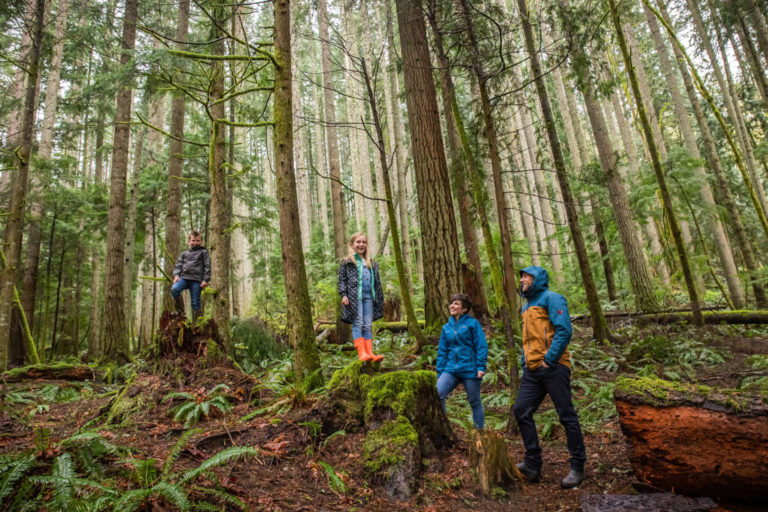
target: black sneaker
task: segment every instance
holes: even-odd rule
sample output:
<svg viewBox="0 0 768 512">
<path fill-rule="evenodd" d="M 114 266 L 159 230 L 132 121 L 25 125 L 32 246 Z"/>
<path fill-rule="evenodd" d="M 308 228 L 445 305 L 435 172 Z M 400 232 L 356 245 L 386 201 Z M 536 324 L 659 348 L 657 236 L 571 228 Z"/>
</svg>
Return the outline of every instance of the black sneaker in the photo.
<svg viewBox="0 0 768 512">
<path fill-rule="evenodd" d="M 525 462 L 521 462 L 516 465 L 516 467 L 530 482 L 535 483 L 540 480 L 541 472 L 539 468 L 539 470 L 533 469 L 527 466 Z"/>
<path fill-rule="evenodd" d="M 566 489 L 578 487 L 585 477 L 584 472 L 572 469 L 561 482 L 561 487 Z"/>
</svg>

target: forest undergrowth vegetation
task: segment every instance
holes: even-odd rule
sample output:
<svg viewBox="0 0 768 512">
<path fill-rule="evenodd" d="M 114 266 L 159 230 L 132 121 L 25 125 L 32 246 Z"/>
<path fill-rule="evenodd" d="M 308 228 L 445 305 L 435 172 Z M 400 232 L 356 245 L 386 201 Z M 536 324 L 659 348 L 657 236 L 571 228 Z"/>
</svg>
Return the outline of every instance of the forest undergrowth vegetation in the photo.
<svg viewBox="0 0 768 512">
<path fill-rule="evenodd" d="M 301 466 L 318 480 L 329 496 L 365 502 L 369 483 L 357 488 L 352 483 L 358 476 L 365 478 L 365 465 L 354 466 L 339 455 L 341 449 L 363 452 L 362 438 L 343 429 L 323 433 L 322 425 L 307 415 L 323 400 L 325 385 L 309 389 L 294 384 L 291 351 L 262 324 L 247 319 L 233 326 L 237 370 L 220 371 L 217 367 L 194 366 L 194 375 L 170 378 L 142 377 L 141 369 L 150 367 L 139 360 L 129 366 L 134 373 L 127 383 L 109 383 L 104 380 L 7 383 L 0 410 L 0 422 L 10 428 L 0 439 L 0 510 L 140 510 L 154 503 L 180 510 L 249 510 L 251 496 L 230 480 L 252 466 L 302 459 Z M 597 345 L 578 325 L 572 345 L 574 398 L 586 436 L 610 436 L 618 417 L 613 402 L 613 383 L 618 375 L 652 376 L 678 382 L 704 382 L 766 394 L 768 390 L 768 357 L 758 352 L 745 354 L 742 347 L 768 340 L 767 328 L 720 325 L 697 329 L 684 324 L 638 327 L 628 322 L 614 329 L 621 342 Z M 489 335 L 488 373 L 483 384 L 483 401 L 487 429 L 505 432 L 510 407 L 509 378 L 505 342 L 499 332 Z M 388 355 L 381 370 L 434 370 L 436 351 L 433 345 L 414 355 L 408 335 L 388 332 L 376 324 L 375 349 Z M 447 399 L 447 414 L 461 445 L 469 438 L 473 422 L 461 387 Z M 334 372 L 343 369 L 354 360 L 352 346 L 324 343 L 320 344 L 322 380 L 328 384 Z M 425 459 L 425 494 L 473 486 L 455 475 L 438 476 L 447 468 Z M 544 443 L 562 443 L 564 434 L 549 399 L 536 419 Z M 109 421 L 109 405 L 122 396 L 134 398 L 145 392 L 143 406 L 131 411 L 131 421 Z M 510 498 L 500 490 L 494 498 L 499 504 Z M 181 371 L 190 371 L 189 363 L 176 359 Z M 122 375 L 129 369 L 115 368 L 114 375 Z M 506 439 L 514 452 L 517 439 Z"/>
</svg>

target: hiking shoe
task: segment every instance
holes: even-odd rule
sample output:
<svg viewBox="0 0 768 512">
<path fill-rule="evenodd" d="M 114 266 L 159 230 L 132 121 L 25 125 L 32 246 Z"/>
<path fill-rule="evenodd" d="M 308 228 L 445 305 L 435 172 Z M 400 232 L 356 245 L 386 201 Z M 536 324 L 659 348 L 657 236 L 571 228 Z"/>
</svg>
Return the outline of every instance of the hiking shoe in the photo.
<svg viewBox="0 0 768 512">
<path fill-rule="evenodd" d="M 527 466 L 525 462 L 521 462 L 516 465 L 516 467 L 530 482 L 535 483 L 540 480 L 541 473 L 540 469 L 536 470 L 531 468 Z"/>
<path fill-rule="evenodd" d="M 568 474 L 561 482 L 561 487 L 566 489 L 571 488 L 577 487 L 584 480 L 585 476 L 583 471 L 571 469 Z"/>
</svg>

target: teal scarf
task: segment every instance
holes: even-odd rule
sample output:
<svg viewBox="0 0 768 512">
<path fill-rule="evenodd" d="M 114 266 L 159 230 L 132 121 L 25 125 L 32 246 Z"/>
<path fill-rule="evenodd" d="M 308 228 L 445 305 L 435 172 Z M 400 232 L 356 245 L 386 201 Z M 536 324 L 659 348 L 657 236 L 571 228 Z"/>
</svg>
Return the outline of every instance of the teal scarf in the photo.
<svg viewBox="0 0 768 512">
<path fill-rule="evenodd" d="M 355 258 L 358 274 L 358 300 L 362 300 L 362 280 L 364 260 L 357 252 L 354 256 Z M 371 282 L 371 286 L 372 296 L 375 303 L 375 299 L 376 301 L 375 292 L 375 278 L 373 270 L 373 266 L 372 264 L 370 270 Z"/>
</svg>

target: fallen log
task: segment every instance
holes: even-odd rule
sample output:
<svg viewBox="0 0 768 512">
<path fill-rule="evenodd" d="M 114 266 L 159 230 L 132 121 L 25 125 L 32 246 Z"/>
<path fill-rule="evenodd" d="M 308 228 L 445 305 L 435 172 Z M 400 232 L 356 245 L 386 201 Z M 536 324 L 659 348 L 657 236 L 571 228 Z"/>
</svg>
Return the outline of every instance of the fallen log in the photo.
<svg viewBox="0 0 768 512">
<path fill-rule="evenodd" d="M 586 495 L 581 500 L 581 512 L 705 512 L 717 508 L 717 504 L 709 497 L 691 498 L 669 493 L 654 493 L 652 494 L 626 495 Z"/>
<path fill-rule="evenodd" d="M 768 500 L 768 463 L 768 397 L 699 385 L 675 383 L 652 378 L 633 378 L 619 377 L 615 382 L 614 395 L 621 428 L 630 446 L 630 460 L 636 477 L 642 482 L 658 489 L 667 490 L 698 496 L 707 496 L 745 500 Z"/>
<path fill-rule="evenodd" d="M 606 320 L 611 324 L 622 321 L 628 321 L 636 325 L 680 323 L 684 322 L 693 323 L 693 314 L 688 310 L 686 311 L 654 312 L 650 313 L 615 312 L 605 314 Z M 739 310 L 735 311 L 721 310 L 702 311 L 705 324 L 728 324 L 735 325 L 758 324 L 768 324 L 768 311 L 762 310 Z M 571 318 L 572 323 L 581 324 L 590 324 L 590 315 L 578 315 Z"/>
<path fill-rule="evenodd" d="M 7 371 L 2 374 L 2 380 L 5 382 L 18 382 L 22 380 L 35 379 L 85 380 L 95 379 L 95 374 L 93 369 L 87 365 L 76 365 L 65 363 L 55 363 L 53 364 L 38 364 L 12 369 Z"/>
</svg>

